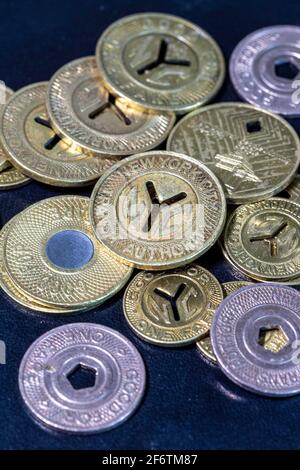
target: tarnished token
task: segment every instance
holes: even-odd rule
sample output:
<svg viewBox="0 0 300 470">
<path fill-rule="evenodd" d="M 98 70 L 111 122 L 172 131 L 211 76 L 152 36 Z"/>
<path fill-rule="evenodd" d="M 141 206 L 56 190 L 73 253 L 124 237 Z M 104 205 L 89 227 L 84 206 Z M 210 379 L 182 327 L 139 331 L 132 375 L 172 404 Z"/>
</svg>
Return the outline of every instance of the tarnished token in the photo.
<svg viewBox="0 0 300 470">
<path fill-rule="evenodd" d="M 31 414 L 43 424 L 60 431 L 75 433 L 94 433 L 108 430 L 119 425 L 131 416 L 141 401 L 145 387 L 145 368 L 141 355 L 130 341 L 118 332 L 105 326 L 89 323 L 75 323 L 55 328 L 38 338 L 30 347 L 22 359 L 19 372 L 19 386 L 22 397 Z"/>
<path fill-rule="evenodd" d="M 99 244 L 94 235 L 88 219 L 88 212 L 89 198 L 77 196 L 60 196 L 43 200 L 31 206 L 21 213 L 10 228 L 6 237 L 4 251 L 4 262 L 8 274 L 16 285 L 24 294 L 40 303 L 61 308 L 89 308 L 102 302 L 114 295 L 124 286 L 131 274 L 132 270 L 114 259 Z"/>
<path fill-rule="evenodd" d="M 5 169 L 1 171 L 0 172 L 0 190 L 2 190 L 13 189 L 24 185 L 30 182 L 32 180 L 26 176 L 21 173 L 16 169 L 10 165 L 8 166 L 5 165 Z"/>
<path fill-rule="evenodd" d="M 253 32 L 244 38 L 235 48 L 230 59 L 230 74 L 232 82 L 238 94 L 245 100 L 251 103 L 274 112 L 289 116 L 300 114 L 300 31 L 300 27 L 288 25 L 267 27 Z"/>
<path fill-rule="evenodd" d="M 0 115 L 1 115 L 6 104 L 9 98 L 13 95 L 13 91 L 9 88 L 5 86 L 4 92 L 0 89 L 1 96 L 0 97 L 1 98 L 5 97 L 4 98 L 4 102 L 0 99 Z M 9 167 L 9 163 L 7 159 L 7 154 L 3 148 L 1 144 L 1 138 L 0 141 L 0 172 Z"/>
<path fill-rule="evenodd" d="M 294 201 L 295 202 L 300 203 L 300 175 L 297 175 L 291 184 L 286 188 L 286 192 L 288 193 L 290 200 Z"/>
<path fill-rule="evenodd" d="M 166 139 L 175 121 L 175 114 L 171 112 L 151 111 L 144 109 L 138 110 L 127 100 L 123 98 L 115 98 L 109 94 L 102 82 L 94 57 L 84 57 L 67 64 L 60 69 L 51 80 L 48 91 L 47 106 L 51 121 L 57 132 L 87 151 L 94 154 L 129 155 L 149 150 L 157 146 Z"/>
<path fill-rule="evenodd" d="M 215 310 L 223 298 L 223 292 L 220 284 L 212 274 L 200 266 L 193 264 L 175 271 L 155 274 L 150 272 L 142 272 L 136 275 L 127 288 L 124 296 L 123 305 L 126 319 L 136 334 L 146 341 L 162 346 L 183 346 L 194 342 L 208 333 Z"/>
<path fill-rule="evenodd" d="M 113 255 L 126 264 L 144 269 L 155 270 L 169 269 L 187 264 L 201 255 L 215 243 L 221 233 L 226 215 L 226 206 L 224 194 L 221 185 L 213 173 L 201 163 L 189 157 L 172 152 L 154 151 L 126 158 L 116 165 L 102 177 L 96 185 L 91 198 L 90 213 L 91 221 L 98 239 Z"/>
<path fill-rule="evenodd" d="M 205 163 L 218 177 L 223 184 L 228 203 L 241 204 L 267 198 L 280 192 L 292 181 L 300 162 L 300 149 L 299 138 L 293 128 L 283 119 L 275 115 L 246 104 L 238 103 L 218 103 L 204 108 L 188 115 L 179 122 L 170 134 L 167 145 L 167 149 L 189 155 Z"/>
<path fill-rule="evenodd" d="M 190 111 L 209 101 L 217 92 L 222 84 L 225 72 L 225 66 L 222 53 L 218 45 L 207 32 L 190 22 L 175 16 L 158 13 L 146 13 L 128 16 L 115 22 L 103 33 L 98 42 L 96 52 L 97 63 L 101 74 L 109 89 L 116 95 L 125 97 L 132 101 L 138 106 L 181 113 Z"/>
<path fill-rule="evenodd" d="M 218 363 L 214 353 L 212 346 L 210 336 L 210 332 L 205 337 L 198 340 L 196 344 L 200 352 L 209 360 L 214 363 Z M 253 284 L 249 282 L 241 281 L 233 281 L 227 282 L 222 284 L 222 287 L 225 298 L 232 293 L 239 289 Z"/>
<path fill-rule="evenodd" d="M 238 385 L 251 391 L 259 394 L 277 397 L 293 395 L 300 392 L 300 367 L 298 355 L 300 336 L 300 292 L 290 287 L 274 284 L 259 284 L 241 289 L 224 300 L 215 313 L 211 329 L 211 338 L 214 351 L 219 365 L 225 374 Z M 282 344 L 275 350 L 270 347 L 270 341 L 264 344 L 264 339 L 267 334 L 275 331 L 280 332 L 279 338 Z"/>
<path fill-rule="evenodd" d="M 109 156 L 99 159 L 85 154 L 76 147 L 58 136 L 53 130 L 46 112 L 45 101 L 47 86 L 47 82 L 42 82 L 25 87 L 13 95 L 5 107 L 1 127 L 3 145 L 9 156 L 10 161 L 25 174 L 39 181 L 56 186 L 80 186 L 91 183 L 96 179 L 107 169 L 119 160 L 116 156 Z"/>
</svg>

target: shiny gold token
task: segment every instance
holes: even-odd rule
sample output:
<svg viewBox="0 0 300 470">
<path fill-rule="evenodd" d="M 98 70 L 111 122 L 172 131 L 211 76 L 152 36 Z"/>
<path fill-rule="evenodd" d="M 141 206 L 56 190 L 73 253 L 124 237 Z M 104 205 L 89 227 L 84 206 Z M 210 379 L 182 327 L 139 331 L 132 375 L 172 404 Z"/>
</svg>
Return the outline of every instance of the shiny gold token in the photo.
<svg viewBox="0 0 300 470">
<path fill-rule="evenodd" d="M 10 166 L 8 161 L 7 159 L 7 155 L 1 144 L 1 139 L 0 142 L 0 172 L 9 167 Z M 3 103 L 0 100 L 0 114 L 2 114 L 4 108 L 9 98 L 13 95 L 13 91 L 10 88 L 6 87 L 5 88 L 4 95 L 5 99 Z"/>
<path fill-rule="evenodd" d="M 116 293 L 125 285 L 131 274 L 131 269 L 113 259 L 101 246 L 95 238 L 88 219 L 88 212 L 89 198 L 77 196 L 60 196 L 43 200 L 31 206 L 21 213 L 10 228 L 6 237 L 4 251 L 4 261 L 7 272 L 17 287 L 28 297 L 33 298 L 36 302 L 61 308 L 83 308 L 98 305 Z"/>
<path fill-rule="evenodd" d="M 124 297 L 123 306 L 126 319 L 131 327 L 137 335 L 146 341 L 162 346 L 183 346 L 194 342 L 208 333 L 215 310 L 223 299 L 223 292 L 220 284 L 212 274 L 200 266 L 193 264 L 175 271 L 155 274 L 150 272 L 142 272 L 136 275 L 127 288 Z"/>
<path fill-rule="evenodd" d="M 286 192 L 288 193 L 290 200 L 294 201 L 295 202 L 300 203 L 300 175 L 297 175 L 291 184 L 286 188 Z"/>
<path fill-rule="evenodd" d="M 129 99 L 138 106 L 181 113 L 185 113 L 197 108 L 208 101 L 217 93 L 223 82 L 225 71 L 225 66 L 222 53 L 218 45 L 207 32 L 190 22 L 175 16 L 158 13 L 145 13 L 128 16 L 115 22 L 103 33 L 98 42 L 96 52 L 97 63 L 101 74 L 106 84 L 113 94 Z"/>
<path fill-rule="evenodd" d="M 204 108 L 188 115 L 179 122 L 170 134 L 167 145 L 169 150 L 186 154 L 200 160 L 210 168 L 222 182 L 228 203 L 241 204 L 261 200 L 273 196 L 288 186 L 294 177 L 300 162 L 300 149 L 299 138 L 293 128 L 284 119 L 271 113 L 243 103 L 218 103 Z"/>
<path fill-rule="evenodd" d="M 23 186 L 31 181 L 28 177 L 24 175 L 19 171 L 10 165 L 9 166 L 4 169 L 5 170 L 0 171 L 0 190 L 5 190 L 12 189 Z"/>
<path fill-rule="evenodd" d="M 218 363 L 214 353 L 211 342 L 209 333 L 204 337 L 197 341 L 197 346 L 200 352 L 209 360 L 214 363 Z M 232 293 L 239 289 L 253 284 L 251 282 L 237 281 L 227 282 L 222 284 L 222 287 L 225 298 Z"/>
<path fill-rule="evenodd" d="M 214 174 L 202 164 L 194 159 L 171 152 L 153 151 L 124 159 L 105 174 L 96 185 L 91 198 L 90 217 L 97 237 L 106 248 L 123 263 L 143 269 L 156 270 L 169 269 L 185 265 L 197 258 L 209 249 L 216 241 L 221 233 L 226 215 L 226 204 L 222 188 Z"/>
<path fill-rule="evenodd" d="M 46 112 L 45 101 L 47 86 L 47 82 L 42 82 L 25 87 L 13 95 L 5 107 L 1 127 L 3 145 L 9 156 L 10 161 L 23 173 L 39 181 L 56 186 L 80 186 L 91 183 L 98 178 L 107 169 L 119 160 L 116 156 L 108 156 L 100 159 L 84 154 L 64 139 L 60 138 L 53 130 Z"/>
<path fill-rule="evenodd" d="M 239 207 L 229 218 L 224 235 L 224 247 L 229 257 L 237 268 L 251 277 L 258 280 L 281 281 L 289 281 L 300 276 L 300 205 L 289 200 L 280 198 L 274 198 L 258 202 Z"/>
<path fill-rule="evenodd" d="M 91 57 L 85 57 L 74 61 L 64 66 L 55 74 L 50 83 L 48 91 L 47 106 L 50 118 L 58 134 L 65 136 L 84 150 L 94 154 L 129 155 L 149 150 L 157 146 L 166 139 L 175 122 L 175 115 L 171 112 L 148 111 L 144 109 L 138 110 L 127 100 L 123 98 L 115 98 L 106 90 L 100 77 L 95 58 Z"/>
</svg>

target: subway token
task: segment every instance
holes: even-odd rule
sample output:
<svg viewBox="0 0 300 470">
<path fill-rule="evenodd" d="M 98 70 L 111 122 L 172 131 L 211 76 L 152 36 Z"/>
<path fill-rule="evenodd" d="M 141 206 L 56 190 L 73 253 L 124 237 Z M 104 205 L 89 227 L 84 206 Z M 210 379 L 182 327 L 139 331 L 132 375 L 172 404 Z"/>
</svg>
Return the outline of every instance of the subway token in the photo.
<svg viewBox="0 0 300 470">
<path fill-rule="evenodd" d="M 217 360 L 213 350 L 210 337 L 210 332 L 205 337 L 198 340 L 196 344 L 199 350 L 204 357 L 213 363 L 217 364 Z M 221 284 L 223 291 L 225 297 L 226 297 L 239 289 L 253 284 L 253 283 L 241 281 L 233 281 L 229 282 Z"/>
<path fill-rule="evenodd" d="M 4 169 L 5 170 L 0 171 L 0 191 L 5 190 L 17 188 L 25 185 L 31 181 L 30 178 L 29 178 L 21 173 L 15 168 L 9 165 L 9 166 Z"/>
<path fill-rule="evenodd" d="M 104 154 L 123 156 L 143 152 L 154 148 L 166 139 L 175 122 L 175 114 L 171 112 L 151 111 L 144 109 L 138 110 L 127 100 L 123 98 L 115 98 L 109 94 L 103 84 L 94 57 L 85 57 L 66 64 L 53 77 L 48 88 L 47 107 L 52 122 L 59 135 L 65 136 L 69 141 L 74 142 L 85 151 L 100 156 Z"/>
<path fill-rule="evenodd" d="M 297 175 L 293 181 L 286 189 L 286 191 L 290 199 L 290 200 L 295 202 L 300 203 L 300 175 Z"/>
<path fill-rule="evenodd" d="M 0 172 L 9 167 L 10 165 L 7 158 L 7 154 L 1 144 L 1 139 L 0 141 Z M 9 98 L 13 95 L 13 91 L 9 88 L 5 86 L 5 88 L 4 93 L 1 93 L 1 88 L 0 91 L 1 95 L 0 98 L 5 97 L 4 98 L 4 102 L 0 99 L 0 115 L 1 115 L 6 104 Z"/>
<path fill-rule="evenodd" d="M 213 348 L 219 365 L 223 372 L 236 384 L 253 392 L 264 395 L 276 397 L 293 395 L 300 392 L 300 369 L 297 346 L 300 340 L 300 294 L 297 290 L 290 287 L 274 284 L 259 284 L 241 289 L 227 297 L 218 308 L 214 316 L 211 329 L 211 337 Z M 264 342 L 267 334 L 275 331 L 280 332 L 280 347 L 272 348 L 270 341 Z"/>
<path fill-rule="evenodd" d="M 145 368 L 142 357 L 132 343 L 117 331 L 102 325 L 89 323 L 75 323 L 54 328 L 37 339 L 28 349 L 22 360 L 19 371 L 19 387 L 23 400 L 34 418 L 43 424 L 59 431 L 75 433 L 94 433 L 109 430 L 121 424 L 132 415 L 140 403 L 144 393 L 146 377 Z"/>
<path fill-rule="evenodd" d="M 230 216 L 224 233 L 224 247 L 228 256 L 239 269 L 250 277 L 258 280 L 281 281 L 289 281 L 300 277 L 300 205 L 289 200 L 280 198 L 271 198 L 271 199 L 238 207 L 234 213 Z"/>
<path fill-rule="evenodd" d="M 300 149 L 299 138 L 290 124 L 280 117 L 268 112 L 243 103 L 219 103 L 206 107 L 186 116 L 177 124 L 169 136 L 167 146 L 168 150 L 186 154 L 200 160 L 211 169 L 222 182 L 228 203 L 241 204 L 265 199 L 278 193 L 287 187 L 294 177 L 300 162 Z"/>
<path fill-rule="evenodd" d="M 77 147 L 60 138 L 52 129 L 46 110 L 45 101 L 47 86 L 47 82 L 42 82 L 25 87 L 13 95 L 6 105 L 3 115 L 1 126 L 2 139 L 3 145 L 13 165 L 25 174 L 39 181 L 56 186 L 80 186 L 92 183 L 107 169 L 119 160 L 117 156 L 109 156 L 101 158 L 94 158 L 79 151 Z"/>
<path fill-rule="evenodd" d="M 141 272 L 135 276 L 127 288 L 124 296 L 123 305 L 126 320 L 135 333 L 144 340 L 157 345 L 169 347 L 175 346 L 180 347 L 194 342 L 208 333 L 215 310 L 223 298 L 223 292 L 220 284 L 212 274 L 200 266 L 193 264 L 175 271 L 162 273 Z"/>
<path fill-rule="evenodd" d="M 142 269 L 157 270 L 169 269 L 185 265 L 197 258 L 209 249 L 216 241 L 221 234 L 226 216 L 226 204 L 222 187 L 213 173 L 201 163 L 189 157 L 166 151 L 153 151 L 126 158 L 116 165 L 103 176 L 96 185 L 91 198 L 90 217 L 97 237 L 106 248 L 123 263 Z"/>
<path fill-rule="evenodd" d="M 19 290 L 29 297 L 40 303 L 61 308 L 81 309 L 90 308 L 101 303 L 115 294 L 124 286 L 131 274 L 132 270 L 114 259 L 103 249 L 96 239 L 89 223 L 88 214 L 89 198 L 77 196 L 59 196 L 43 200 L 29 207 L 21 213 L 10 228 L 6 237 L 4 252 L 4 261 L 7 272 Z"/>
<path fill-rule="evenodd" d="M 199 27 L 190 22 L 175 16 L 158 13 L 147 13 L 128 16 L 115 22 L 103 33 L 98 42 L 96 52 L 97 63 L 101 74 L 107 86 L 113 94 L 129 99 L 139 107 L 185 113 L 197 108 L 211 99 L 217 92 L 223 83 L 225 72 L 224 58 L 218 45 L 209 34 Z"/>
<path fill-rule="evenodd" d="M 300 67 L 300 26 L 280 25 L 267 27 L 253 32 L 244 38 L 235 48 L 230 59 L 230 72 L 231 80 L 238 94 L 246 101 L 274 112 L 289 116 L 296 116 L 300 114 L 300 97 L 299 93 Z"/>
</svg>

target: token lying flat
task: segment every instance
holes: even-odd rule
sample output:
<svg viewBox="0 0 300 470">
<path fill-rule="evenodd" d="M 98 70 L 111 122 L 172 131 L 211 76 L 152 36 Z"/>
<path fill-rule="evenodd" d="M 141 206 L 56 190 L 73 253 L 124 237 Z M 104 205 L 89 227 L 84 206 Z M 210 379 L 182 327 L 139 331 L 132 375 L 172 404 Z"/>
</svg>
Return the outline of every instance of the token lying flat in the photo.
<svg viewBox="0 0 300 470">
<path fill-rule="evenodd" d="M 28 86 L 16 92 L 8 102 L 4 111 L 1 127 L 3 145 L 9 156 L 10 161 L 25 174 L 39 181 L 56 186 L 80 186 L 92 183 L 107 169 L 120 159 L 115 156 L 109 156 L 98 159 L 83 153 L 65 140 L 56 135 L 51 126 L 46 112 L 45 101 L 48 82 L 43 82 Z"/>
<path fill-rule="evenodd" d="M 210 332 L 208 335 L 200 339 L 196 344 L 199 350 L 206 358 L 212 362 L 217 364 L 217 360 L 214 353 L 212 346 L 210 336 Z M 239 289 L 253 284 L 249 282 L 243 281 L 232 281 L 230 282 L 226 282 L 221 285 L 225 296 L 226 297 Z"/>
<path fill-rule="evenodd" d="M 293 395 L 300 392 L 300 367 L 295 346 L 299 344 L 300 338 L 300 293 L 293 288 L 275 284 L 260 284 L 241 289 L 227 297 L 216 311 L 211 328 L 211 337 L 213 348 L 219 365 L 225 374 L 238 385 L 251 391 L 259 394 L 277 397 Z M 271 331 L 280 332 L 280 341 L 284 340 L 275 353 L 270 344 L 264 345 L 264 337 Z"/>
<path fill-rule="evenodd" d="M 142 358 L 137 350 L 129 340 L 116 331 L 107 327 L 90 323 L 76 323 L 68 325 L 64 325 L 47 332 L 32 344 L 22 359 L 19 372 L 19 386 L 22 397 L 29 410 L 35 418 L 44 424 L 59 431 L 75 433 L 94 433 L 108 430 L 119 425 L 131 416 L 141 401 L 145 387 L 145 368 Z M 84 371 L 89 374 L 87 386 L 83 387 L 79 376 Z"/>
<path fill-rule="evenodd" d="M 192 110 L 202 105 L 208 101 L 217 93 L 224 79 L 225 67 L 223 56 L 221 51 L 216 43 L 208 33 L 192 23 L 175 16 L 158 13 L 146 13 L 128 16 L 115 22 L 103 33 L 98 42 L 96 52 L 97 63 L 102 77 L 113 94 L 127 98 L 139 106 L 155 109 L 184 113 Z"/>
<path fill-rule="evenodd" d="M 299 82 L 300 76 L 300 27 L 288 25 L 278 25 L 264 28 L 253 32 L 244 38 L 235 48 L 230 59 L 230 74 L 232 82 L 238 94 L 245 100 L 258 106 L 283 115 L 291 116 L 300 114 Z"/>
<path fill-rule="evenodd" d="M 223 299 L 223 291 L 217 279 L 208 271 L 197 265 L 190 265 L 182 269 L 170 272 L 155 274 L 148 272 L 142 272 L 136 275 L 127 288 L 124 297 L 123 306 L 126 320 L 137 335 L 146 341 L 157 345 L 169 347 L 182 346 L 192 343 L 208 333 L 215 310 Z"/>
<path fill-rule="evenodd" d="M 17 287 L 27 296 L 42 304 L 63 308 L 79 309 L 92 308 L 114 295 L 124 286 L 131 274 L 132 270 L 114 259 L 102 248 L 95 238 L 88 219 L 88 212 L 89 198 L 77 196 L 60 196 L 43 200 L 31 206 L 21 213 L 17 217 L 7 233 L 4 252 L 4 261 L 7 272 Z"/>
<path fill-rule="evenodd" d="M 0 172 L 9 167 L 9 163 L 7 159 L 7 155 L 1 144 L 1 139 L 0 141 Z M 13 91 L 9 88 L 5 86 L 5 93 L 4 91 L 5 97 L 5 101 L 3 104 L 0 100 L 0 114 L 2 113 L 5 105 L 9 98 L 13 95 Z"/>
<path fill-rule="evenodd" d="M 31 181 L 30 178 L 29 178 L 21 173 L 15 168 L 10 165 L 8 166 L 5 165 L 5 169 L 1 171 L 0 172 L 0 190 L 5 190 L 17 188 L 25 185 Z"/>
<path fill-rule="evenodd" d="M 139 268 L 151 270 L 169 269 L 187 264 L 197 258 L 205 252 L 216 242 L 222 231 L 226 215 L 226 204 L 222 187 L 213 173 L 201 163 L 189 157 L 171 152 L 153 151 L 124 159 L 105 174 L 95 186 L 90 202 L 90 218 L 97 237 L 106 248 L 123 263 Z"/>
<path fill-rule="evenodd" d="M 148 111 L 144 109 L 138 110 L 126 99 L 112 97 L 105 88 L 99 74 L 94 57 L 85 57 L 66 64 L 54 75 L 49 85 L 47 101 L 47 108 L 53 125 L 59 134 L 74 142 L 84 150 L 100 156 L 104 154 L 117 155 L 128 155 L 143 152 L 158 146 L 168 135 L 175 121 L 175 115 L 171 112 Z"/>
<path fill-rule="evenodd" d="M 189 155 L 201 161 L 213 171 L 223 184 L 226 198 L 229 203 L 241 204 L 264 199 L 276 194 L 288 186 L 297 171 L 300 161 L 300 149 L 299 138 L 292 126 L 283 119 L 271 113 L 261 110 L 250 105 L 239 103 L 218 103 L 196 111 L 188 115 L 177 124 L 168 138 L 167 149 Z"/>
<path fill-rule="evenodd" d="M 238 268 L 252 278 L 259 280 L 280 281 L 290 281 L 300 276 L 300 205 L 287 199 L 277 198 L 241 206 L 229 217 L 224 234 L 224 246 L 228 256 Z"/>
</svg>

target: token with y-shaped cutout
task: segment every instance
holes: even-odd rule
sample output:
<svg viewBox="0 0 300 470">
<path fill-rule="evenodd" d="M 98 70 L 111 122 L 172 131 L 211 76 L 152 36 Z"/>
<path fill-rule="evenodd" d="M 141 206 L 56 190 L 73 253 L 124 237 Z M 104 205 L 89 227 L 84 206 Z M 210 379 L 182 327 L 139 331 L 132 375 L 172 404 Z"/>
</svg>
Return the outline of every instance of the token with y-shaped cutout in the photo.
<svg viewBox="0 0 300 470">
<path fill-rule="evenodd" d="M 94 57 L 85 57 L 68 63 L 56 72 L 49 85 L 47 101 L 47 107 L 53 125 L 58 133 L 73 142 L 86 151 L 98 155 L 129 155 L 149 150 L 157 146 L 166 139 L 175 121 L 175 115 L 171 112 L 150 111 L 145 109 L 137 110 L 128 100 L 121 98 L 116 98 L 107 91 L 99 74 Z"/>
</svg>

